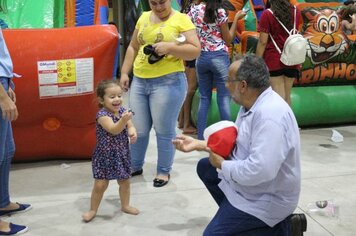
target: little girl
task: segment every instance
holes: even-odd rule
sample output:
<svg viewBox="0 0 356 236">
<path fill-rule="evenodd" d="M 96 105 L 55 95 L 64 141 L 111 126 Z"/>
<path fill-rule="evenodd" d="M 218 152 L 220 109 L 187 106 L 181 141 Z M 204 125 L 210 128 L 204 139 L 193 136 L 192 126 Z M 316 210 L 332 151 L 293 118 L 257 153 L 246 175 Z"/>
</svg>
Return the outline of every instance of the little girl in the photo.
<svg viewBox="0 0 356 236">
<path fill-rule="evenodd" d="M 121 203 L 121 210 L 126 213 L 135 215 L 139 214 L 139 210 L 129 205 L 130 197 L 130 184 L 129 180 L 131 176 L 131 164 L 130 157 L 129 142 L 133 143 L 136 142 L 137 136 L 136 130 L 131 121 L 133 113 L 122 108 L 123 98 L 123 91 L 117 80 L 104 80 L 99 83 L 96 90 L 99 108 L 101 108 L 96 115 L 96 130 L 97 142 L 92 159 L 92 168 L 95 181 L 91 196 L 91 203 L 90 210 L 82 215 L 83 220 L 87 222 L 91 221 L 96 215 L 100 203 L 104 193 L 108 186 L 110 180 L 116 179 L 119 185 L 119 192 Z"/>
</svg>

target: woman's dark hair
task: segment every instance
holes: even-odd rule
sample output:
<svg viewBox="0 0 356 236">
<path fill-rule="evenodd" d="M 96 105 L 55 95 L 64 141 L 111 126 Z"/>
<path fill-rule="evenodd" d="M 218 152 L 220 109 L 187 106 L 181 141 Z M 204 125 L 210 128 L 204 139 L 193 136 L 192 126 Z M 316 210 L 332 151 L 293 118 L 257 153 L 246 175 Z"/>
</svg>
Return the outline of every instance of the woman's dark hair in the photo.
<svg viewBox="0 0 356 236">
<path fill-rule="evenodd" d="M 192 4 L 192 0 L 182 0 L 181 5 L 181 13 L 188 13 L 190 9 L 190 5 Z"/>
<path fill-rule="evenodd" d="M 271 9 L 273 12 L 274 16 L 275 16 L 285 25 L 287 29 L 291 30 L 293 28 L 294 20 L 294 10 L 292 15 L 291 13 L 291 10 L 292 4 L 290 4 L 289 0 L 270 0 L 271 8 Z"/>
<path fill-rule="evenodd" d="M 119 86 L 121 88 L 119 81 L 120 80 L 112 79 L 107 79 L 109 80 L 104 80 L 100 81 L 96 88 L 96 96 L 98 100 L 99 101 L 99 99 L 99 98 L 103 100 L 104 100 L 105 92 L 106 89 L 113 86 Z M 99 102 L 98 101 L 98 104 L 99 108 L 103 108 L 103 104 L 102 104 Z"/>
<path fill-rule="evenodd" d="M 270 0 L 267 0 L 265 5 L 265 9 L 267 9 L 271 7 Z"/>
<path fill-rule="evenodd" d="M 346 6 L 354 4 L 355 0 L 348 0 L 344 2 L 345 7 Z"/>
<path fill-rule="evenodd" d="M 221 8 L 222 2 L 221 0 L 207 0 L 203 2 L 207 3 L 206 4 L 205 12 L 204 17 L 204 21 L 207 23 L 215 23 L 217 17 L 218 9 Z"/>
</svg>

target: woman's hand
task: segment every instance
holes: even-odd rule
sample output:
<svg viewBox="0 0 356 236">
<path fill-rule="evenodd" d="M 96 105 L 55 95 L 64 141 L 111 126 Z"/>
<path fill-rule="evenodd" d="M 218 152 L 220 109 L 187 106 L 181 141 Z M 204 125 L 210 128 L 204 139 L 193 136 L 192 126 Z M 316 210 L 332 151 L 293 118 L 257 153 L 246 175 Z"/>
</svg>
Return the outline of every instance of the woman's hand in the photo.
<svg viewBox="0 0 356 236">
<path fill-rule="evenodd" d="M 176 44 L 173 42 L 158 42 L 160 43 L 156 43 L 152 45 L 154 47 L 156 54 L 160 56 L 163 55 L 170 54 L 171 48 L 175 46 Z"/>
<path fill-rule="evenodd" d="M 129 87 L 129 78 L 128 74 L 121 74 L 120 80 L 120 84 L 122 88 L 126 91 L 128 91 Z"/>
<path fill-rule="evenodd" d="M 246 16 L 247 12 L 248 11 L 240 10 L 235 14 L 234 20 L 238 20 L 241 19 Z"/>
</svg>

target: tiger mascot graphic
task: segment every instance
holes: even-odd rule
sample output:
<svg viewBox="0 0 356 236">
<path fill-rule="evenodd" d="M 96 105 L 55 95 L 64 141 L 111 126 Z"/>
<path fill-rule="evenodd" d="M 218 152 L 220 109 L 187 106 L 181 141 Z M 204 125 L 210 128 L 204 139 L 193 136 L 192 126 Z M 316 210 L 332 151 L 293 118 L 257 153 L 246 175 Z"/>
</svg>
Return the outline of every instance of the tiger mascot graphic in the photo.
<svg viewBox="0 0 356 236">
<path fill-rule="evenodd" d="M 307 55 L 311 60 L 312 64 L 319 64 L 324 62 L 330 59 L 343 53 L 347 50 L 349 46 L 348 41 L 346 36 L 341 29 L 340 24 L 340 20 L 335 10 L 328 8 L 321 9 L 317 10 L 313 8 L 307 8 L 302 11 L 305 17 L 304 22 L 309 21 L 304 26 L 304 31 L 303 36 L 307 39 L 308 43 L 307 48 Z"/>
</svg>

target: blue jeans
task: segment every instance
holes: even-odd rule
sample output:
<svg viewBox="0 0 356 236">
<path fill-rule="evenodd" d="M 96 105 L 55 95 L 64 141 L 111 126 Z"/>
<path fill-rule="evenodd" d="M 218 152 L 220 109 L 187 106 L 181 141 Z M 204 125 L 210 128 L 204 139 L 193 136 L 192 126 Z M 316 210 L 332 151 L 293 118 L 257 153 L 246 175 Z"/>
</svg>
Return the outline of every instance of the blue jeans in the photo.
<svg viewBox="0 0 356 236">
<path fill-rule="evenodd" d="M 15 145 L 12 132 L 11 122 L 2 118 L 2 112 L 0 108 L 0 208 L 4 208 L 10 203 L 9 190 L 9 174 L 12 158 L 14 155 L 15 149 Z M 0 82 L 3 87 L 7 92 L 10 84 L 10 79 L 2 77 L 0 77 Z"/>
<path fill-rule="evenodd" d="M 196 63 L 196 68 L 197 72 L 200 96 L 200 101 L 198 111 L 197 125 L 198 135 L 198 139 L 203 140 L 203 133 L 206 127 L 207 127 L 208 113 L 211 101 L 212 93 L 213 86 L 215 85 L 217 92 L 217 102 L 221 121 L 222 120 L 230 120 L 231 111 L 230 110 L 230 103 L 231 97 L 228 90 L 225 86 L 225 83 L 228 78 L 228 68 L 230 64 L 228 53 L 224 51 L 213 51 L 211 52 L 202 52 Z"/>
<path fill-rule="evenodd" d="M 176 125 L 179 113 L 185 98 L 187 91 L 187 81 L 184 72 L 176 72 L 161 77 L 150 79 L 142 79 L 134 76 L 130 90 L 130 97 L 129 101 L 130 107 L 135 113 L 132 120 L 137 132 L 138 138 L 136 143 L 131 145 L 131 159 L 133 172 L 142 169 L 149 140 L 150 131 L 153 125 L 156 133 L 158 154 L 157 167 L 157 174 L 168 175 L 171 171 L 175 153 L 175 149 L 172 142 L 176 135 Z"/>
<path fill-rule="evenodd" d="M 257 218 L 238 209 L 231 205 L 221 190 L 218 186 L 219 180 L 216 168 L 212 166 L 207 158 L 203 158 L 198 162 L 197 169 L 198 176 L 202 181 L 219 206 L 219 208 L 216 214 L 208 225 L 204 232 L 203 236 L 233 236 L 237 235 L 242 236 L 291 236 L 291 226 L 289 217 L 279 223 L 273 227 L 270 227 L 262 221 Z"/>
</svg>

